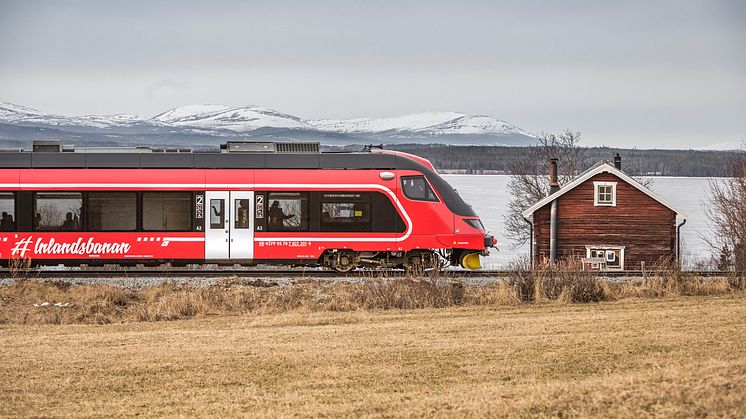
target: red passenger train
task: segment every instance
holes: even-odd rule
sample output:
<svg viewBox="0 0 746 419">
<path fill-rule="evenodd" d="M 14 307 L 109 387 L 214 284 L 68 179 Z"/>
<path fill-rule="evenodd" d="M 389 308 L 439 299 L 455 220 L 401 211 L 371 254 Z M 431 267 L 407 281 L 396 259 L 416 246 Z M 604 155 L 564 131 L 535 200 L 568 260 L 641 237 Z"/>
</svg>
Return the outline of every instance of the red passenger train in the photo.
<svg viewBox="0 0 746 419">
<path fill-rule="evenodd" d="M 417 266 L 430 269 L 445 261 L 473 269 L 479 267 L 479 255 L 486 255 L 496 240 L 486 233 L 477 215 L 436 172 L 428 160 L 404 153 L 372 148 L 362 152 L 338 153 L 320 152 L 318 143 L 279 143 L 229 142 L 218 152 L 140 148 L 63 150 L 57 143 L 35 144 L 34 151 L 0 151 L 0 258 L 6 266 L 13 259 L 29 259 L 35 264 L 173 264 L 206 263 L 254 265 L 260 263 L 319 265 L 345 272 L 360 267 L 407 268 Z"/>
</svg>

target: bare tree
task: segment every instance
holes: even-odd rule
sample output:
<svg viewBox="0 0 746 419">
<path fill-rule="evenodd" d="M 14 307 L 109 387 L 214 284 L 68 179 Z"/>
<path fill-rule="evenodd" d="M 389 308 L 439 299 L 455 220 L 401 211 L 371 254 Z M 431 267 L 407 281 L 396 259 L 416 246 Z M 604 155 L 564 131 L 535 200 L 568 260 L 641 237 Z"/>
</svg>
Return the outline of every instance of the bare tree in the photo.
<svg viewBox="0 0 746 419">
<path fill-rule="evenodd" d="M 707 239 L 710 245 L 719 255 L 721 269 L 728 269 L 734 267 L 739 272 L 746 272 L 746 142 L 743 150 L 735 153 L 733 160 L 728 166 L 728 172 L 729 176 L 723 179 L 714 179 L 710 181 L 710 194 L 705 206 L 705 211 L 713 226 L 715 237 Z"/>
<path fill-rule="evenodd" d="M 547 179 L 549 159 L 554 158 L 559 158 L 559 184 L 563 185 L 569 182 L 578 175 L 584 166 L 585 150 L 578 145 L 580 140 L 580 133 L 569 130 L 565 130 L 559 135 L 545 133 L 541 134 L 537 145 L 529 147 L 528 151 L 523 157 L 516 159 L 510 168 L 511 176 L 508 182 L 507 188 L 511 198 L 508 204 L 508 211 L 504 217 L 507 231 L 514 245 L 521 245 L 528 241 L 530 234 L 530 227 L 520 214 L 525 210 L 548 194 L 549 188 Z"/>
</svg>

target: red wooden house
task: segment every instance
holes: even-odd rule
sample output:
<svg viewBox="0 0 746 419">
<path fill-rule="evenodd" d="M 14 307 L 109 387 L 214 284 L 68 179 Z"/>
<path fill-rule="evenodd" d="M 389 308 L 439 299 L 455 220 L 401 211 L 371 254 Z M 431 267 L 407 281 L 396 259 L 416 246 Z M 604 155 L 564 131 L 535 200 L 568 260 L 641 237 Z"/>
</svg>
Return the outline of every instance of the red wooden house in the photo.
<svg viewBox="0 0 746 419">
<path fill-rule="evenodd" d="M 621 170 L 621 159 L 617 154 L 613 165 L 606 162 L 600 162 L 561 188 L 557 182 L 557 162 L 554 158 L 550 165 L 550 194 L 526 210 L 521 215 L 532 223 L 532 258 L 534 263 L 550 262 L 569 257 L 582 258 L 585 268 L 609 270 L 640 270 L 642 261 L 648 266 L 662 260 L 678 260 L 680 227 L 686 222 L 686 215 L 652 191 L 630 177 Z"/>
</svg>

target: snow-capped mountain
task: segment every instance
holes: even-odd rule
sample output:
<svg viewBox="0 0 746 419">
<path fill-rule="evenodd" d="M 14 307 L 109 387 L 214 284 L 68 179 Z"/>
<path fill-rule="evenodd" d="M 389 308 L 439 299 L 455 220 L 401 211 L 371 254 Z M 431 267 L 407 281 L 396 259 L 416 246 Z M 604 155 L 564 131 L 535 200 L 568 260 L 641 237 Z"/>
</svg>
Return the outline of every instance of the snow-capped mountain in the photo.
<svg viewBox="0 0 746 419">
<path fill-rule="evenodd" d="M 10 103 L 0 102 L 0 121 L 12 121 L 28 117 L 34 117 L 38 116 L 43 115 L 43 113 L 34 109 Z"/>
<path fill-rule="evenodd" d="M 344 120 L 313 120 L 307 121 L 320 130 L 344 133 L 380 133 L 397 132 L 405 135 L 424 134 L 431 136 L 444 135 L 511 135 L 518 134 L 528 136 L 532 135 L 508 123 L 489 116 L 479 115 L 470 115 L 454 112 L 426 112 L 392 117 L 378 118 L 363 118 Z"/>
<path fill-rule="evenodd" d="M 155 144 L 163 145 L 212 146 L 225 142 L 225 138 L 277 140 L 317 141 L 327 145 L 341 145 L 375 143 L 425 143 L 491 145 L 529 145 L 535 141 L 535 136 L 507 122 L 488 116 L 449 112 L 430 112 L 380 118 L 361 118 L 345 120 L 320 119 L 308 120 L 259 106 L 192 105 L 175 108 L 151 117 L 124 114 L 110 115 L 64 116 L 44 113 L 38 110 L 9 103 L 0 103 L 0 146 L 26 146 L 35 138 L 57 138 L 66 142 L 84 145 Z"/>
<path fill-rule="evenodd" d="M 285 114 L 266 108 L 256 106 L 230 107 L 222 105 L 191 105 L 173 109 L 153 117 L 153 120 L 165 125 L 194 128 L 228 130 L 238 132 L 247 132 L 266 127 L 296 129 L 306 129 L 313 128 L 299 118 L 291 115 Z"/>
<path fill-rule="evenodd" d="M 113 126 L 127 125 L 144 119 L 138 116 L 125 114 L 105 115 L 71 116 L 71 117 L 44 113 L 35 109 L 4 102 L 0 104 L 0 123 L 9 123 L 19 125 L 24 124 L 39 125 L 62 126 L 72 127 L 79 126 L 102 128 Z"/>
</svg>

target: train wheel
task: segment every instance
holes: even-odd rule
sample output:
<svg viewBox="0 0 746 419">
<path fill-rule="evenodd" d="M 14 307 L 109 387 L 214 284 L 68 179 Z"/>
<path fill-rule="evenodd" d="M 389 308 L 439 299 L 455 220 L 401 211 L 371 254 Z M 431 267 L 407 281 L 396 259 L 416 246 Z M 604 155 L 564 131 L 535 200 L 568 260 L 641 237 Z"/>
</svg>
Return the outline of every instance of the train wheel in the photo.
<svg viewBox="0 0 746 419">
<path fill-rule="evenodd" d="M 432 259 L 430 267 L 426 269 L 426 274 L 430 277 L 438 277 L 442 274 L 444 270 L 448 265 L 446 260 L 444 260 L 436 254 Z"/>
<path fill-rule="evenodd" d="M 411 259 L 406 267 L 406 271 L 408 276 L 416 277 L 420 277 L 424 274 L 424 270 L 423 266 L 422 259 L 418 258 Z"/>
<path fill-rule="evenodd" d="M 439 271 L 439 265 L 437 262 L 436 257 L 431 251 L 412 251 L 407 254 L 407 261 L 405 268 L 408 275 L 416 277 L 424 276 L 425 274 L 434 269 Z"/>
<path fill-rule="evenodd" d="M 355 252 L 343 250 L 338 252 L 333 265 L 333 269 L 341 273 L 346 273 L 354 270 L 357 266 Z"/>
</svg>

